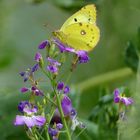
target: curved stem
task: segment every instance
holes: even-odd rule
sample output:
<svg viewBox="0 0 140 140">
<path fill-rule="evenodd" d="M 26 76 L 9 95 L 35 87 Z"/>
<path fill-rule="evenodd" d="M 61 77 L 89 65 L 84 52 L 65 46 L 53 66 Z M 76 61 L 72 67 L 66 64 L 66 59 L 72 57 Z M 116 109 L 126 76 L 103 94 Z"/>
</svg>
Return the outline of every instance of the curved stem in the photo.
<svg viewBox="0 0 140 140">
<path fill-rule="evenodd" d="M 49 137 L 48 128 L 47 131 L 45 127 L 45 132 L 47 140 L 50 140 L 50 135 Z"/>
<path fill-rule="evenodd" d="M 82 91 L 92 87 L 98 86 L 99 85 L 108 83 L 113 81 L 120 80 L 120 79 L 129 77 L 134 75 L 134 73 L 131 68 L 126 67 L 124 68 L 123 68 L 109 72 L 105 73 L 106 74 L 102 74 L 98 76 L 96 76 L 94 77 L 84 81 L 76 85 L 76 88 L 80 89 Z"/>
</svg>

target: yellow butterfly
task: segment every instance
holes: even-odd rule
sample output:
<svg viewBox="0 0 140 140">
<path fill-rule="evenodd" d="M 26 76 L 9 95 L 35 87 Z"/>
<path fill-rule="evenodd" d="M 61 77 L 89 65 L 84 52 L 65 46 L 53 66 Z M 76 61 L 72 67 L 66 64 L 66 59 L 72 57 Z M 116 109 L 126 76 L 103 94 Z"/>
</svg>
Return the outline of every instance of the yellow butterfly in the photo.
<svg viewBox="0 0 140 140">
<path fill-rule="evenodd" d="M 98 27 L 96 25 L 96 9 L 95 5 L 91 4 L 92 5 L 88 5 L 82 8 L 77 12 L 65 21 L 65 22 L 62 26 L 59 31 L 54 32 L 54 36 L 59 39 L 62 43 L 70 47 L 75 49 L 76 50 L 82 50 L 89 51 L 93 49 L 97 44 L 99 40 L 100 36 L 100 32 Z"/>
</svg>

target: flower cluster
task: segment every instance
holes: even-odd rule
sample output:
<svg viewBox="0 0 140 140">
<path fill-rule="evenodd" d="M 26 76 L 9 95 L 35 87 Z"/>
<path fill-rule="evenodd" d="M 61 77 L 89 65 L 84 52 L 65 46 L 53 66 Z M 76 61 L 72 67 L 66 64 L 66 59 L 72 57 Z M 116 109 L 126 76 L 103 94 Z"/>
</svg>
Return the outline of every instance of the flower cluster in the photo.
<svg viewBox="0 0 140 140">
<path fill-rule="evenodd" d="M 117 103 L 122 103 L 127 106 L 133 104 L 133 99 L 128 97 L 125 97 L 125 94 L 120 92 L 120 90 L 119 89 L 115 89 L 114 92 L 114 102 Z"/>
<path fill-rule="evenodd" d="M 70 92 L 70 87 L 59 79 L 58 76 L 63 63 L 61 58 L 63 57 L 64 53 L 72 53 L 74 56 L 72 62 L 72 67 L 69 69 L 74 69 L 77 64 L 84 63 L 88 63 L 89 59 L 87 52 L 82 50 L 76 50 L 72 48 L 65 46 L 63 43 L 56 39 L 54 39 L 51 41 L 46 40 L 39 44 L 38 49 L 41 50 L 45 50 L 46 56 L 45 60 L 40 52 L 36 52 L 34 59 L 34 65 L 25 71 L 20 72 L 20 76 L 22 77 L 24 82 L 30 82 L 30 87 L 24 86 L 20 89 L 20 92 L 28 95 L 30 100 L 25 101 L 21 101 L 18 106 L 18 109 L 21 114 L 16 116 L 14 123 L 15 126 L 22 125 L 26 126 L 28 136 L 35 137 L 43 137 L 45 132 L 47 135 L 47 139 L 50 140 L 50 139 L 57 140 L 63 131 L 65 132 L 68 140 L 71 140 L 71 135 L 78 125 L 82 129 L 84 125 L 79 121 L 77 116 L 77 112 L 73 106 L 71 100 L 68 96 Z M 39 80 L 35 76 L 35 72 L 39 71 L 46 76 L 49 81 L 48 84 L 50 84 L 51 89 L 49 88 L 44 90 L 40 88 Z M 30 129 L 30 135 L 29 132 Z"/>
<path fill-rule="evenodd" d="M 27 101 L 23 101 L 19 103 L 18 108 L 18 110 L 24 115 L 17 115 L 14 123 L 16 125 L 25 125 L 29 128 L 30 128 L 34 126 L 40 127 L 44 125 L 46 121 L 45 117 L 40 115 L 36 115 L 38 111 L 38 108 L 32 104 Z"/>
<path fill-rule="evenodd" d="M 127 117 L 126 116 L 126 111 L 124 107 L 126 107 L 133 104 L 134 102 L 132 98 L 128 97 L 126 97 L 124 93 L 125 93 L 125 89 L 124 88 L 120 90 L 119 88 L 118 88 L 114 90 L 114 103 L 119 104 L 118 112 L 119 114 L 119 120 L 125 121 Z"/>
</svg>

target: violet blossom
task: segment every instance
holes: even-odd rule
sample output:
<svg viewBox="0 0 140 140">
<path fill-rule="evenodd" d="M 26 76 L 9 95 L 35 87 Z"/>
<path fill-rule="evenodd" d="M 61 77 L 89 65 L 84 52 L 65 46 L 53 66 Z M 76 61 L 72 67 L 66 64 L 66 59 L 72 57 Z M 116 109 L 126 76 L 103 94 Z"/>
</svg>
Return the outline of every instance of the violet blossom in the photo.
<svg viewBox="0 0 140 140">
<path fill-rule="evenodd" d="M 68 94 L 70 91 L 70 89 L 68 85 L 66 85 L 65 87 L 64 82 L 60 82 L 62 81 L 58 82 L 57 87 L 58 92 L 59 91 L 63 91 L 64 94 Z"/>
<path fill-rule="evenodd" d="M 43 49 L 48 46 L 50 46 L 50 44 L 48 40 L 45 40 L 43 41 L 39 44 L 38 49 Z"/>
<path fill-rule="evenodd" d="M 34 58 L 36 62 L 38 62 L 42 59 L 42 55 L 38 52 L 35 54 L 35 58 Z"/>
<path fill-rule="evenodd" d="M 47 66 L 47 70 L 51 72 L 52 73 L 57 74 L 58 72 L 58 66 L 60 66 L 62 64 L 57 61 L 49 57 L 46 59 L 49 61 L 49 65 Z"/>
<path fill-rule="evenodd" d="M 63 127 L 63 124 L 62 123 L 58 123 L 54 125 L 53 128 L 49 127 L 48 131 L 53 140 L 58 140 L 59 132 Z"/>
<path fill-rule="evenodd" d="M 61 53 L 66 52 L 68 52 L 76 54 L 78 58 L 79 63 L 87 63 L 89 61 L 89 57 L 87 52 L 84 50 L 76 50 L 73 48 L 69 47 L 64 44 L 59 40 L 55 38 L 53 41 L 58 47 Z"/>
<path fill-rule="evenodd" d="M 114 92 L 114 102 L 117 103 L 122 103 L 126 105 L 127 106 L 133 104 L 133 99 L 129 97 L 124 97 L 126 96 L 122 93 L 121 93 L 119 89 L 115 89 Z"/>
<path fill-rule="evenodd" d="M 40 127 L 44 125 L 46 121 L 45 117 L 44 117 L 40 115 L 35 115 L 36 112 L 37 114 L 38 108 L 34 105 L 32 104 L 27 101 L 23 101 L 19 103 L 18 108 L 20 112 L 24 113 L 24 115 L 17 115 L 15 121 L 14 120 L 14 125 L 25 125 L 29 128 L 34 127 L 32 126 L 36 126 Z"/>
</svg>

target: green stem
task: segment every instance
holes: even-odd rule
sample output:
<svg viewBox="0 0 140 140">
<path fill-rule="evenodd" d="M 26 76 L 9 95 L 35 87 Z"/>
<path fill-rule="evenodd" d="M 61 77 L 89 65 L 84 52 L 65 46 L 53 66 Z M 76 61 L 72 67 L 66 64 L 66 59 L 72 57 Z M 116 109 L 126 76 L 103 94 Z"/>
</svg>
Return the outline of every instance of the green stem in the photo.
<svg viewBox="0 0 140 140">
<path fill-rule="evenodd" d="M 56 108 L 56 107 L 53 106 L 50 113 L 51 114 L 49 120 L 48 118 L 48 123 L 50 123 L 53 116 L 55 112 Z"/>
<path fill-rule="evenodd" d="M 131 137 L 137 133 L 139 130 L 140 132 L 140 128 L 137 128 L 134 132 L 133 131 L 129 137 Z"/>
<path fill-rule="evenodd" d="M 45 132 L 47 139 L 48 140 L 50 140 L 50 135 L 49 137 L 48 128 L 47 131 L 45 127 Z"/>
<path fill-rule="evenodd" d="M 54 91 L 55 93 L 58 106 L 58 107 L 61 117 L 64 127 L 66 131 L 67 136 L 67 140 L 71 140 L 70 132 L 69 131 L 65 118 L 62 108 L 60 99 L 57 93 L 55 92 L 57 91 Z"/>
<path fill-rule="evenodd" d="M 45 140 L 42 136 L 38 131 L 36 128 L 36 131 L 35 131 L 41 140 Z"/>
<path fill-rule="evenodd" d="M 48 73 L 45 73 L 47 72 L 43 69 L 42 68 L 43 73 L 48 77 L 51 82 L 54 92 L 56 96 L 57 103 L 58 109 L 60 113 L 63 124 L 66 131 L 67 136 L 67 140 L 71 140 L 70 132 L 69 131 L 65 118 L 61 105 L 61 102 L 57 92 L 55 91 L 55 87 L 56 85 L 54 79 L 50 77 L 52 76 L 48 75 Z M 48 132 L 47 134 L 46 132 L 47 140 L 51 140 L 47 138 L 49 137 Z"/>
<path fill-rule="evenodd" d="M 44 95 L 47 100 L 55 106 L 57 106 L 55 102 L 45 95 Z"/>
<path fill-rule="evenodd" d="M 82 91 L 92 87 L 92 88 L 99 85 L 109 83 L 113 81 L 119 80 L 125 78 L 129 77 L 134 75 L 134 72 L 132 71 L 133 70 L 127 67 L 124 68 L 122 68 L 114 71 L 108 72 L 104 74 L 102 74 L 98 76 L 94 77 L 84 81 L 85 82 L 82 82 L 76 85 L 76 88 L 80 89 Z"/>
<path fill-rule="evenodd" d="M 33 133 L 35 140 L 39 140 L 39 139 L 36 133 L 35 128 L 33 128 Z"/>
<path fill-rule="evenodd" d="M 117 135 L 117 140 L 121 139 L 120 138 L 120 132 L 118 130 Z"/>
<path fill-rule="evenodd" d="M 83 128 L 78 134 L 75 138 L 75 140 L 83 133 L 86 128 Z"/>
<path fill-rule="evenodd" d="M 50 79 L 50 75 L 42 68 L 41 67 L 42 72 Z"/>
</svg>

